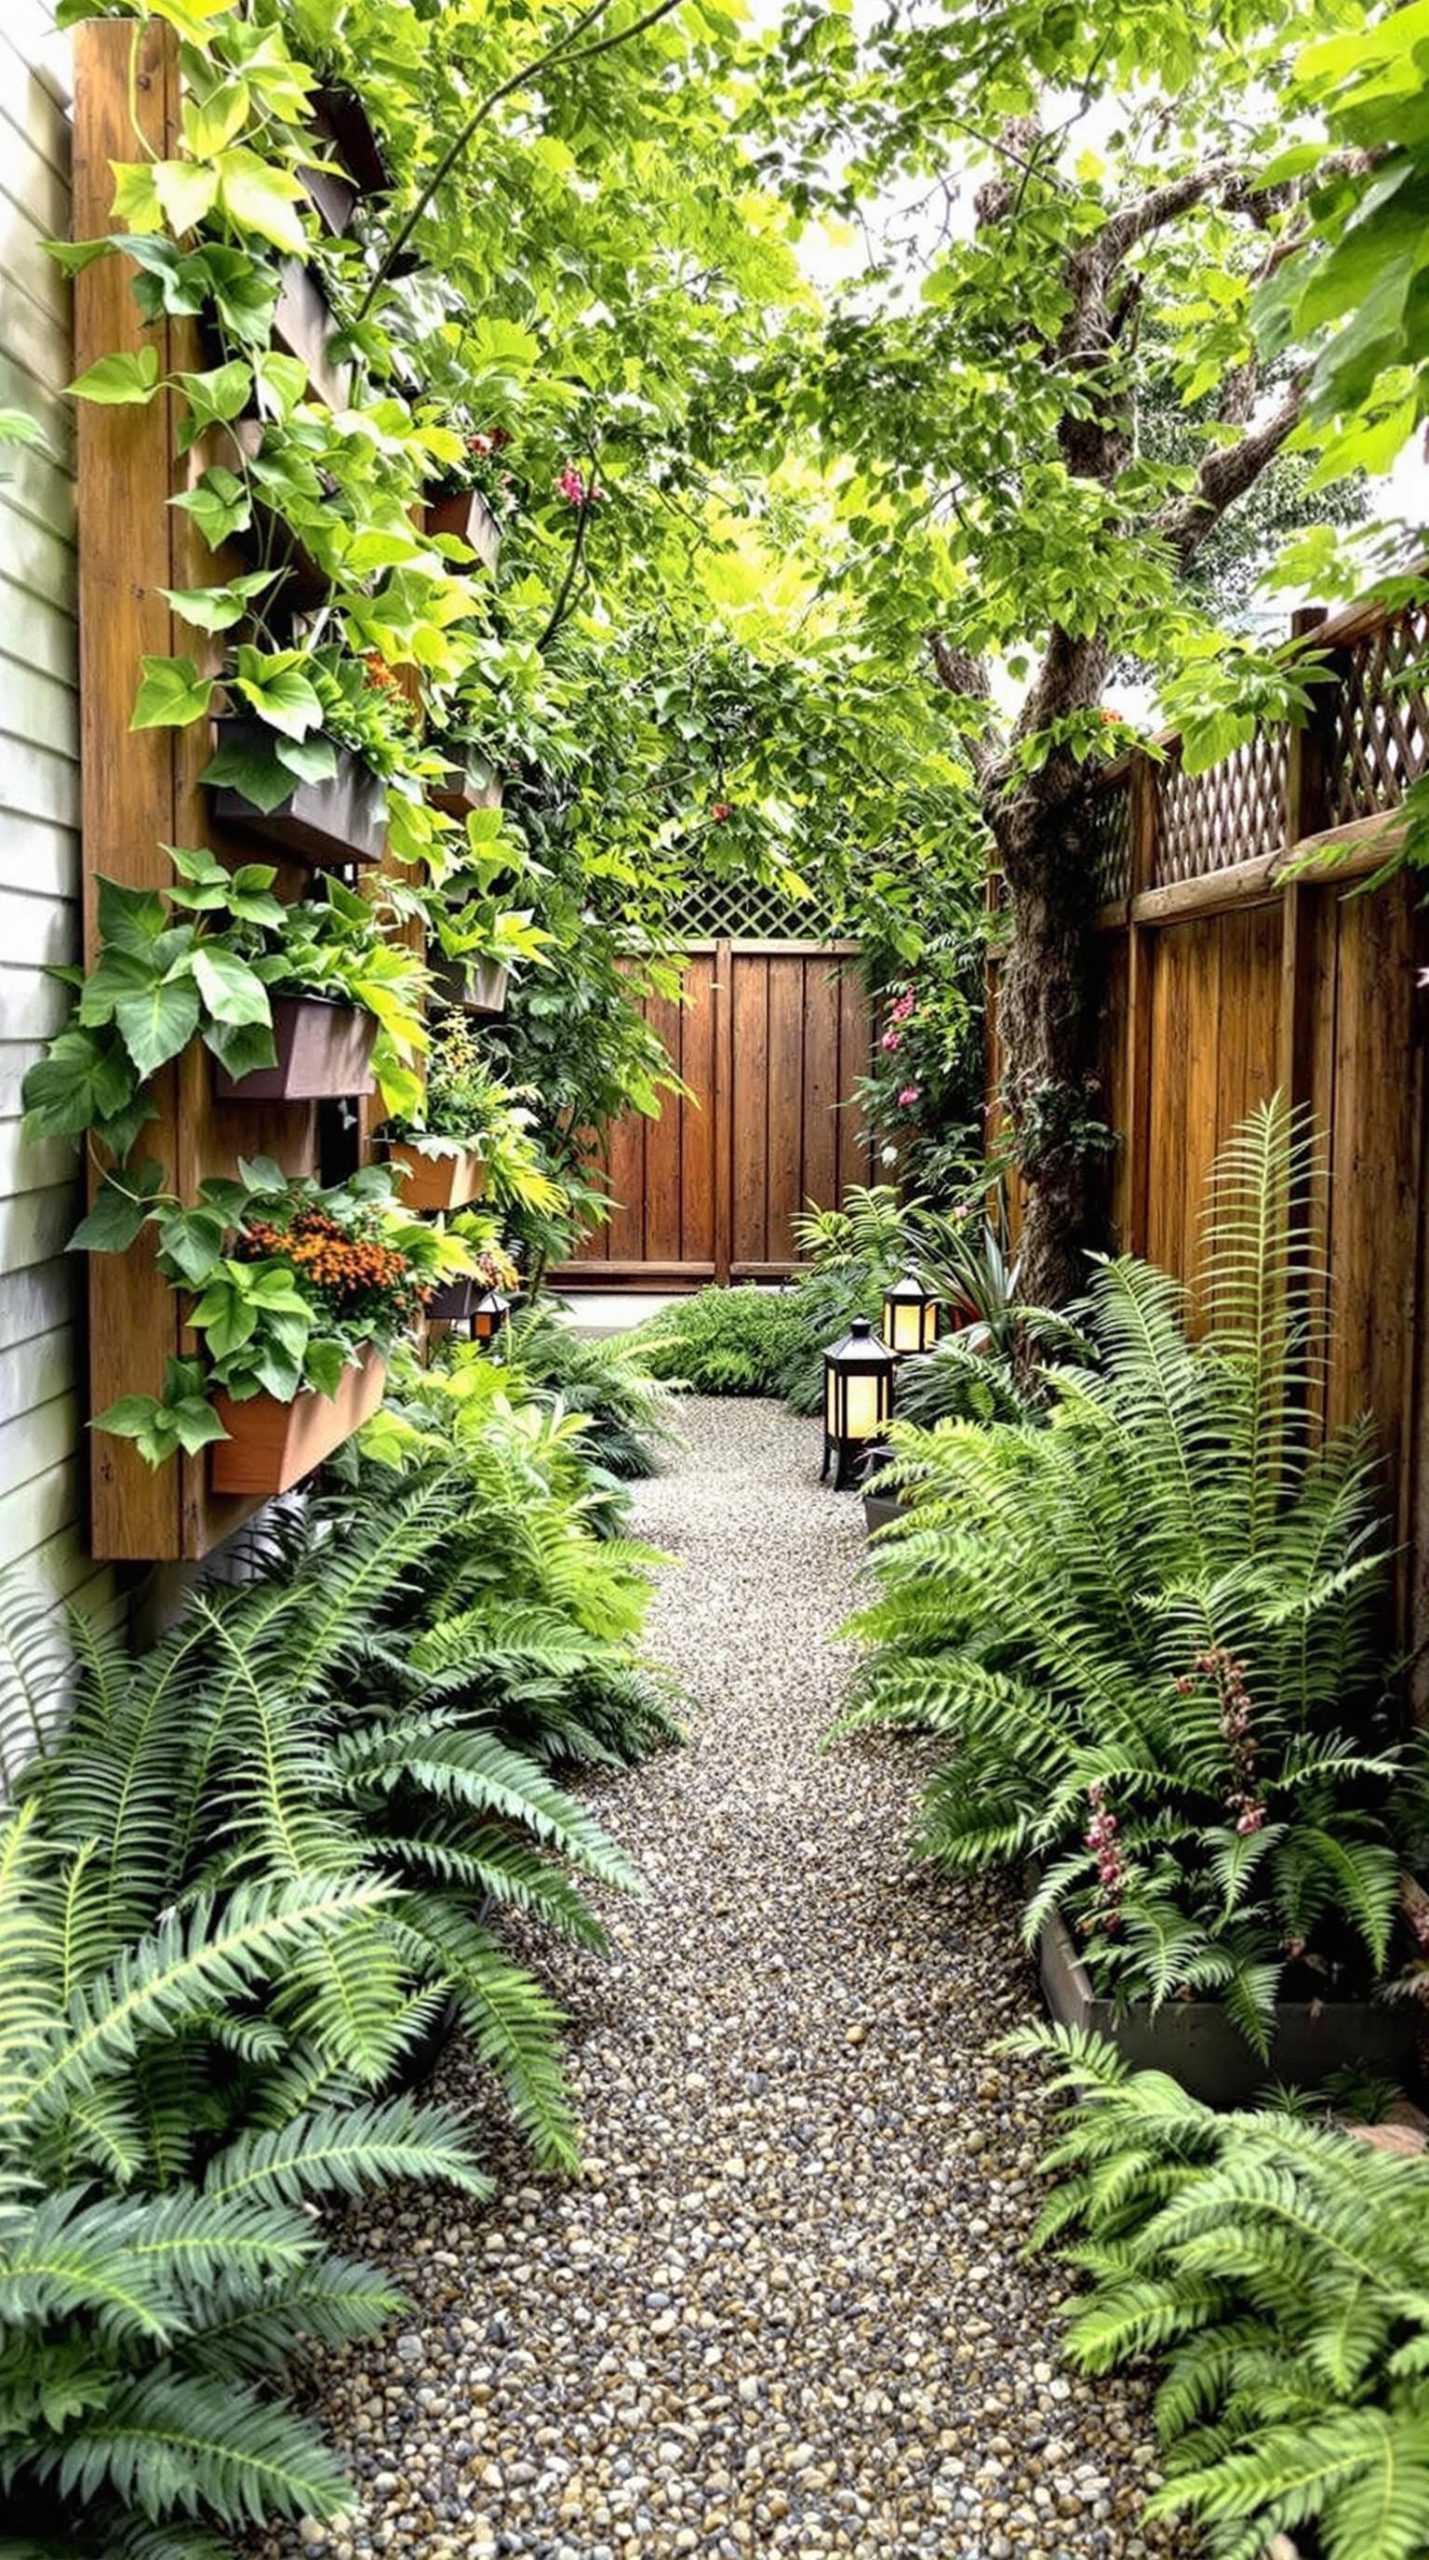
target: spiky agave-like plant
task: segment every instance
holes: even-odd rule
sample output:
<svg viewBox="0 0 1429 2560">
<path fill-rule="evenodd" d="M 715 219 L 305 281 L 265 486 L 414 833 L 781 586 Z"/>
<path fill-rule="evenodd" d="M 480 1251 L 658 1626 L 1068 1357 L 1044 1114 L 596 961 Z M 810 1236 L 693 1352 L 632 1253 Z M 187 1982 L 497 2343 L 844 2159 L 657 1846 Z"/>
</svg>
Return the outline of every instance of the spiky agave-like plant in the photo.
<svg viewBox="0 0 1429 2560">
<path fill-rule="evenodd" d="M 872 1649 L 848 1723 L 895 1722 L 946 1731 L 955 1743 L 924 1802 L 923 1845 L 951 1865 L 1041 1860 L 1045 1876 L 1026 1918 L 1030 1940 L 1054 1906 L 1080 1927 L 1098 1985 L 1156 2003 L 1180 1991 L 1221 1997 L 1261 2050 L 1289 1952 L 1330 1960 L 1354 1939 L 1366 1974 L 1384 1969 L 1394 1913 L 1397 1867 L 1387 1823 L 1389 1791 L 1415 1753 L 1392 1738 L 1378 1649 L 1387 1569 L 1370 1450 L 1362 1429 L 1316 1438 L 1313 1406 L 1324 1350 L 1324 1288 L 1304 1207 L 1316 1179 L 1310 1130 L 1277 1099 L 1252 1114 L 1217 1162 L 1197 1304 L 1174 1280 L 1129 1257 L 1100 1265 L 1080 1318 L 1098 1365 L 1056 1373 L 1056 1402 L 1046 1422 L 894 1433 L 901 1472 L 918 1487 L 913 1514 L 880 1548 L 881 1594 L 855 1624 Z"/>
<path fill-rule="evenodd" d="M 1429 2161 L 1383 2153 L 1335 2128 L 1274 2111 L 1216 2115 L 1159 2073 L 1131 2073 L 1107 2044 L 1063 2030 L 1030 2029 L 1012 2042 L 1056 2060 L 1059 2087 L 1073 2098 L 1043 2168 L 1060 2181 L 1038 2222 L 1033 2245 L 1056 2244 L 1086 2286 L 1068 2307 L 1067 2355 L 1089 2375 L 1150 2355 L 1166 2367 L 1155 2406 L 1167 2477 L 1150 2501 L 1151 2514 L 1188 2516 L 1204 2529 L 1214 2560 L 1260 2560 L 1275 2533 L 1312 2527 L 1328 2560 L 1422 2560 L 1429 2543 Z"/>
</svg>

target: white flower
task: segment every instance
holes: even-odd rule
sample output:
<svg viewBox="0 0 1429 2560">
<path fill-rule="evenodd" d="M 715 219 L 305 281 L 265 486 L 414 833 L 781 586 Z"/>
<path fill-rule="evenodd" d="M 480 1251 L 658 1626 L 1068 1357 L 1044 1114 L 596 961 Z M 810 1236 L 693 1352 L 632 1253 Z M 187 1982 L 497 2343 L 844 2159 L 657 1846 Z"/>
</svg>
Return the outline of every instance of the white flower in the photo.
<svg viewBox="0 0 1429 2560">
<path fill-rule="evenodd" d="M 898 1159 L 898 1151 L 896 1145 L 888 1144 L 881 1149 L 880 1162 L 886 1167 L 894 1166 Z"/>
</svg>

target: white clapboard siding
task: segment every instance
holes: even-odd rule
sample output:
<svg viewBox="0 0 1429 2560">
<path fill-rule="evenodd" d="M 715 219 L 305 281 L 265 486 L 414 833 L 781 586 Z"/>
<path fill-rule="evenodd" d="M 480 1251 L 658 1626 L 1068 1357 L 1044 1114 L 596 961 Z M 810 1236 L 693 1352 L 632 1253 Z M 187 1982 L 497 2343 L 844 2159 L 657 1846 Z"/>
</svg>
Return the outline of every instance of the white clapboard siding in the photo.
<svg viewBox="0 0 1429 2560">
<path fill-rule="evenodd" d="M 0 1102 L 0 1564 L 45 1596 L 112 1619 L 118 1608 L 113 1577 L 89 1556 L 86 1527 L 87 1421 L 81 1273 L 64 1249 L 78 1216 L 77 1156 L 64 1142 L 26 1146 L 19 1117 L 22 1077 L 66 1012 L 66 994 L 45 972 L 80 955 L 79 743 L 72 423 L 63 391 L 73 372 L 68 285 L 41 245 L 69 224 L 68 40 L 56 33 L 48 0 L 4 0 L 0 10 L 0 405 L 25 409 L 45 431 L 46 448 L 0 448 Z"/>
</svg>

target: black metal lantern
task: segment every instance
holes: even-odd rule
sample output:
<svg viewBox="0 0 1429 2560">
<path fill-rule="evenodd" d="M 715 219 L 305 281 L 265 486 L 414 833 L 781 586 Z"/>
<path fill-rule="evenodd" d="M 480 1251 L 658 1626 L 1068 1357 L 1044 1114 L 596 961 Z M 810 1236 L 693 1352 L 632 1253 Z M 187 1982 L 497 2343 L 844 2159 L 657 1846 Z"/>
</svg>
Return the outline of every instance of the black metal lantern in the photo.
<svg viewBox="0 0 1429 2560">
<path fill-rule="evenodd" d="M 938 1339 L 943 1308 L 937 1294 L 923 1283 L 911 1269 L 884 1291 L 882 1314 L 882 1339 L 897 1359 L 931 1351 Z"/>
<path fill-rule="evenodd" d="M 471 1330 L 473 1340 L 482 1343 L 489 1343 L 495 1340 L 509 1323 L 510 1301 L 498 1290 L 490 1286 L 476 1299 L 471 1312 Z"/>
<path fill-rule="evenodd" d="M 836 1491 L 852 1483 L 860 1456 L 881 1437 L 892 1415 L 894 1359 L 888 1348 L 875 1337 L 868 1319 L 856 1318 L 847 1337 L 824 1352 L 824 1460 L 821 1476 L 827 1478 L 832 1460 L 835 1464 L 834 1485 Z"/>
</svg>

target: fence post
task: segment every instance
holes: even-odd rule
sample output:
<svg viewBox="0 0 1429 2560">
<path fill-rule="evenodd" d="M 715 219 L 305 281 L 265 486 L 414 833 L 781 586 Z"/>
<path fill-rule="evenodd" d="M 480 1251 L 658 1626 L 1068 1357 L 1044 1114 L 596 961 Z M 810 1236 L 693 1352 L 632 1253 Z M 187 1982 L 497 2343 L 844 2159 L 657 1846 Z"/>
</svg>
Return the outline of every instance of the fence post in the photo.
<svg viewBox="0 0 1429 2560">
<path fill-rule="evenodd" d="M 1128 1153 L 1127 1192 L 1127 1234 L 1121 1239 L 1122 1249 L 1142 1256 L 1147 1252 L 1151 1112 L 1153 931 L 1136 919 L 1137 900 L 1154 882 L 1158 817 L 1157 767 L 1141 749 L 1132 750 L 1129 773 L 1131 870 L 1128 915 L 1127 1107 L 1124 1140 Z"/>
</svg>

